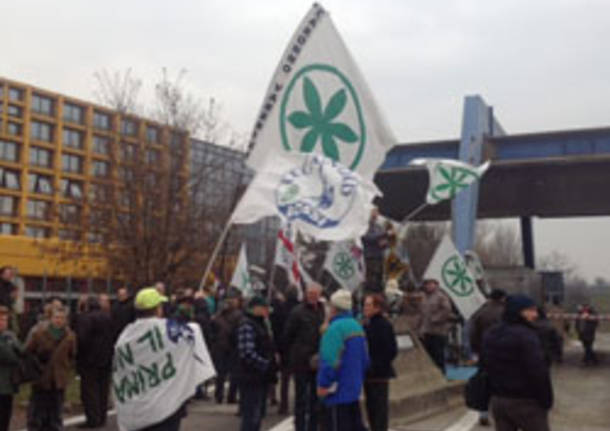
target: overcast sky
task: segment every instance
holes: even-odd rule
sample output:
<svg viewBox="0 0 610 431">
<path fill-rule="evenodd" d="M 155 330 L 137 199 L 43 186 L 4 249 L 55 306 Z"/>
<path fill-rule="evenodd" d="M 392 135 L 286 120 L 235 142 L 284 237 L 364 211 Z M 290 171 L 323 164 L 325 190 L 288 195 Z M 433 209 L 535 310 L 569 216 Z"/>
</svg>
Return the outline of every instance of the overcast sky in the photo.
<svg viewBox="0 0 610 431">
<path fill-rule="evenodd" d="M 463 96 L 477 93 L 485 98 L 508 133 L 605 126 L 610 124 L 610 58 L 608 54 L 610 1 L 565 0 L 423 1 L 417 0 L 330 0 L 323 2 L 360 67 L 401 143 L 459 137 Z M 308 1 L 132 0 L 79 1 L 75 0 L 37 1 L 20 0 L 0 2 L 2 47 L 1 76 L 92 101 L 96 69 L 123 70 L 129 67 L 146 82 L 144 91 L 149 93 L 163 66 L 174 74 L 185 67 L 189 90 L 202 98 L 213 97 L 223 105 L 223 117 L 237 132 L 248 133 L 272 74 L 293 31 L 312 3 Z M 600 275 L 610 278 L 610 266 L 606 263 L 610 248 L 610 219 L 601 218 L 566 221 L 535 221 L 536 246 L 538 255 L 557 249 L 569 255 L 588 279 Z"/>
</svg>

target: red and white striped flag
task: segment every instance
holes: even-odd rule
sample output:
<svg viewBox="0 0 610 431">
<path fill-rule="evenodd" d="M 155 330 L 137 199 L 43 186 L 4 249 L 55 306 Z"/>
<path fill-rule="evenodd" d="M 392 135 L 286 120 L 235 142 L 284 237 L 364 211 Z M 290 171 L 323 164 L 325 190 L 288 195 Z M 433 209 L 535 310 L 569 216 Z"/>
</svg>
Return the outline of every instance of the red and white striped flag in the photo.
<svg viewBox="0 0 610 431">
<path fill-rule="evenodd" d="M 279 266 L 285 269 L 288 275 L 290 283 L 300 287 L 301 274 L 300 270 L 292 233 L 290 227 L 279 229 L 275 257 L 275 265 Z"/>
</svg>

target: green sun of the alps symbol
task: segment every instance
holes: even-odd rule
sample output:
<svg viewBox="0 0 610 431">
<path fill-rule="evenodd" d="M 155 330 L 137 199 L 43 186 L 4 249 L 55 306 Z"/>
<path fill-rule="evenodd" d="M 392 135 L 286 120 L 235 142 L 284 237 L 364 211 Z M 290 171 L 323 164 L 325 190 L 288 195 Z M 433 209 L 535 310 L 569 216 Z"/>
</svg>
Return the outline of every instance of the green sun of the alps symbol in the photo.
<svg viewBox="0 0 610 431">
<path fill-rule="evenodd" d="M 294 111 L 288 116 L 288 120 L 296 129 L 308 129 L 300 144 L 300 151 L 308 153 L 313 151 L 317 143 L 321 140 L 322 150 L 324 155 L 336 161 L 340 160 L 338 141 L 350 144 L 358 142 L 358 135 L 346 124 L 335 120 L 345 108 L 347 100 L 345 88 L 336 91 L 330 99 L 327 105 L 323 108 L 320 95 L 313 81 L 306 76 L 303 80 L 303 96 L 308 111 Z"/>
<path fill-rule="evenodd" d="M 438 165 L 436 169 L 439 174 L 443 177 L 444 181 L 433 188 L 430 192 L 433 197 L 437 200 L 452 199 L 457 195 L 457 193 L 466 188 L 474 181 L 479 180 L 479 175 L 475 172 L 471 170 L 459 167 L 449 167 Z"/>
<path fill-rule="evenodd" d="M 459 257 L 454 255 L 447 260 L 444 264 L 441 271 L 442 272 L 442 276 L 445 286 L 458 296 L 469 296 L 474 290 L 475 285 L 473 280 L 470 276 L 465 265 Z"/>
<path fill-rule="evenodd" d="M 344 252 L 339 252 L 333 259 L 333 268 L 336 274 L 343 279 L 346 280 L 350 279 L 355 273 L 355 269 L 353 259 L 349 254 Z"/>
<path fill-rule="evenodd" d="M 366 131 L 363 114 L 356 90 L 348 78 L 333 66 L 321 64 L 311 64 L 298 71 L 286 87 L 280 109 L 280 129 L 282 144 L 285 150 L 307 153 L 316 151 L 335 161 L 340 162 L 351 169 L 355 169 L 360 164 L 366 143 Z"/>
</svg>

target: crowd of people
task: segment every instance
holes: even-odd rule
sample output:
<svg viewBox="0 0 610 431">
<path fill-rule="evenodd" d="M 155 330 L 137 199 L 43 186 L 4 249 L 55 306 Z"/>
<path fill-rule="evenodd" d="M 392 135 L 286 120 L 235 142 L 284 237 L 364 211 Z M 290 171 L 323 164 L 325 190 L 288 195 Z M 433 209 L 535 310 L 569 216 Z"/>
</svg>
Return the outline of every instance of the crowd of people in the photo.
<svg viewBox="0 0 610 431">
<path fill-rule="evenodd" d="M 293 412 L 295 431 L 366 430 L 387 431 L 389 424 L 389 381 L 396 376 L 392 363 L 399 352 L 387 305 L 399 290 L 395 280 L 388 281 L 385 291 L 369 291 L 360 296 L 341 288 L 328 296 L 319 284 L 312 282 L 306 286 L 302 300 L 295 285 L 246 298 L 238 288 L 207 283 L 202 290 L 190 288 L 176 289 L 169 296 L 163 283 L 132 293 L 126 286 L 118 289 L 112 302 L 107 294 L 80 296 L 74 311 L 59 298 L 51 298 L 44 304 L 38 322 L 18 335 L 12 307 L 16 296 L 10 268 L 1 268 L 0 276 L 0 431 L 7 430 L 13 408 L 13 397 L 20 383 L 29 382 L 32 387 L 27 412 L 27 430 L 61 430 L 65 390 L 76 374 L 80 380 L 80 395 L 87 421 L 80 428 L 97 428 L 106 425 L 116 341 L 126 327 L 139 318 L 160 317 L 199 325 L 216 369 L 215 378 L 200 385 L 194 398 L 239 405 L 242 431 L 259 430 L 269 405 L 277 404 L 279 414 Z M 486 303 L 466 323 L 469 349 L 489 378 L 490 408 L 480 411 L 480 424 L 489 425 L 489 409 L 493 414 L 497 430 L 548 430 L 548 413 L 554 403 L 549 369 L 552 363 L 562 361 L 563 337 L 533 300 L 523 295 L 507 295 L 503 290 L 492 290 Z M 401 310 L 433 362 L 444 373 L 447 359 L 449 334 L 460 318 L 436 279 L 424 280 L 416 302 L 405 295 Z M 574 326 L 584 348 L 583 364 L 593 365 L 598 363 L 593 347 L 598 319 L 592 306 L 582 305 Z M 185 411 L 184 407 L 170 417 L 176 428 L 153 426 L 147 429 L 177 429 Z M 155 292 L 154 302 L 138 300 L 138 294 Z M 294 405 L 289 405 L 289 387 L 294 383 Z M 360 399 L 363 394 L 367 420 L 360 412 Z"/>
</svg>

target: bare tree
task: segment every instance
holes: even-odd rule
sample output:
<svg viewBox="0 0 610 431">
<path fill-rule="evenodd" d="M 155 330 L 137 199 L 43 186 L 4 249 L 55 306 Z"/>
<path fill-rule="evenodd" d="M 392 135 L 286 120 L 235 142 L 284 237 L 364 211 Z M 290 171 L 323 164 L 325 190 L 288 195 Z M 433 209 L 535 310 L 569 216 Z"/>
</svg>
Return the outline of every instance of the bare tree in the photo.
<svg viewBox="0 0 610 431">
<path fill-rule="evenodd" d="M 477 226 L 475 245 L 475 249 L 484 266 L 506 267 L 522 265 L 522 250 L 520 237 L 516 231 L 511 227 L 501 222 L 493 222 L 479 222 Z"/>
<path fill-rule="evenodd" d="M 210 183 L 221 176 L 227 160 L 216 156 L 199 160 L 195 170 L 189 166 L 191 145 L 190 138 L 194 133 L 212 138 L 221 135 L 223 127 L 213 98 L 206 105 L 185 90 L 183 80 L 185 71 L 181 71 L 175 80 L 170 79 L 167 71 L 163 70 L 161 80 L 154 86 L 155 108 L 151 115 L 160 123 L 160 127 L 153 127 L 154 133 L 142 126 L 137 131 L 138 143 L 115 140 L 111 150 L 112 172 L 111 179 L 105 184 L 98 184 L 89 204 L 91 208 L 89 230 L 97 235 L 97 240 L 104 249 L 110 265 L 129 283 L 140 285 L 162 279 L 172 284 L 193 283 L 201 276 L 201 272 L 230 212 L 230 207 L 205 199 Z M 106 104 L 122 113 L 131 113 L 138 105 L 138 96 L 142 81 L 133 77 L 130 70 L 124 73 L 98 72 L 98 94 L 104 95 Z M 123 115 L 122 119 L 130 120 L 128 115 Z M 220 196 L 226 202 L 228 196 Z"/>
</svg>

